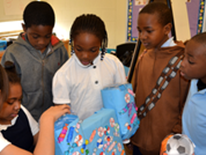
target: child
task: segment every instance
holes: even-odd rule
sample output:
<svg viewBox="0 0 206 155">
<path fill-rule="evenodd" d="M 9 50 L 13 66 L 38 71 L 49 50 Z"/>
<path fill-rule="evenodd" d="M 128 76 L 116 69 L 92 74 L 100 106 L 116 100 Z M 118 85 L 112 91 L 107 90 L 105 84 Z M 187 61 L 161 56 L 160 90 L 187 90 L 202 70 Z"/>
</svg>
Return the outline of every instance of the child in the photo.
<svg viewBox="0 0 206 155">
<path fill-rule="evenodd" d="M 64 114 L 70 112 L 69 106 L 65 105 L 53 107 L 51 107 L 43 113 L 40 119 L 40 131 L 38 136 L 38 125 L 26 109 L 22 106 L 20 106 L 21 102 L 22 95 L 22 91 L 19 78 L 12 67 L 11 63 L 7 62 L 5 66 L 7 67 L 10 66 L 7 70 L 8 77 L 7 76 L 4 70 L 0 64 L 0 94 L 2 102 L 0 102 L 1 107 L 0 110 L 0 155 L 32 155 L 32 153 L 27 151 L 28 150 L 32 151 L 33 145 L 37 143 L 37 145 L 35 149 L 34 154 L 43 155 L 54 155 L 54 124 L 55 120 Z M 7 95 L 4 91 L 8 91 L 8 87 L 10 87 L 10 92 L 8 95 L 7 93 L 8 99 L 2 97 Z M 33 139 L 32 132 L 34 136 L 34 141 Z M 9 85 L 8 83 L 8 79 L 9 77 Z M 38 137 L 38 143 L 37 141 Z"/>
<path fill-rule="evenodd" d="M 133 88 L 136 95 L 135 101 L 138 108 L 138 114 L 140 121 L 140 127 L 132 138 L 132 143 L 134 146 L 133 154 L 152 155 L 158 155 L 159 153 L 161 142 L 165 136 L 171 133 L 181 133 L 181 114 L 187 92 L 188 82 L 181 78 L 178 70 L 184 54 L 184 45 L 180 42 L 175 43 L 172 38 L 168 38 L 172 25 L 171 23 L 172 19 L 171 10 L 163 3 L 157 2 L 152 2 L 147 5 L 140 11 L 138 21 L 137 28 L 139 32 L 139 38 L 146 49 L 146 51 L 143 56 L 139 61 L 134 72 Z"/>
<path fill-rule="evenodd" d="M 21 83 L 23 91 L 23 98 L 22 103 L 30 112 L 35 119 L 38 120 L 41 114 L 48 108 L 53 105 L 52 98 L 52 79 L 54 74 L 62 65 L 68 58 L 68 54 L 62 42 L 51 33 L 53 29 L 55 20 L 54 13 L 52 8 L 49 4 L 45 2 L 40 2 L 34 1 L 29 3 L 25 9 L 23 14 L 24 24 L 22 24 L 23 29 L 25 33 L 21 33 L 16 41 L 11 45 L 7 48 L 1 62 L 2 66 L 7 60 L 14 62 L 18 73 L 21 79 Z"/>
<path fill-rule="evenodd" d="M 56 104 L 71 104 L 71 110 L 78 114 L 80 119 L 84 119 L 92 115 L 95 111 L 100 110 L 103 106 L 100 90 L 104 88 L 113 84 L 120 84 L 126 82 L 126 78 L 123 65 L 118 59 L 118 58 L 110 54 L 105 54 L 106 50 L 107 42 L 107 34 L 104 23 L 98 16 L 92 14 L 82 15 L 76 18 L 71 28 L 70 35 L 72 46 L 74 50 L 73 56 L 58 70 L 54 77 L 53 82 L 53 95 L 54 97 L 53 102 Z M 101 47 L 101 52 L 98 51 Z"/>
<path fill-rule="evenodd" d="M 196 147 L 195 148 L 195 154 L 200 155 L 202 155 L 206 153 L 206 138 L 205 140 L 206 134 L 206 105 L 205 107 L 206 99 L 206 48 L 205 50 L 206 42 L 206 32 L 205 32 L 195 36 L 188 41 L 186 45 L 185 50 L 185 57 L 182 62 L 180 67 L 181 73 L 184 77 L 188 79 L 192 79 L 189 91 L 183 112 L 182 121 L 183 130 L 183 134 L 185 134 L 192 140 Z"/>
<path fill-rule="evenodd" d="M 35 146 L 37 141 L 39 128 L 38 129 L 38 124 L 33 118 L 29 112 L 22 105 L 21 107 L 22 94 L 22 90 L 19 77 L 16 73 L 15 68 L 13 63 L 9 61 L 5 61 L 5 68 L 9 79 L 9 83 L 10 91 L 9 95 L 1 110 L 0 111 L 0 131 L 4 138 L 11 142 L 12 144 L 17 146 L 28 151 L 33 152 Z"/>
</svg>

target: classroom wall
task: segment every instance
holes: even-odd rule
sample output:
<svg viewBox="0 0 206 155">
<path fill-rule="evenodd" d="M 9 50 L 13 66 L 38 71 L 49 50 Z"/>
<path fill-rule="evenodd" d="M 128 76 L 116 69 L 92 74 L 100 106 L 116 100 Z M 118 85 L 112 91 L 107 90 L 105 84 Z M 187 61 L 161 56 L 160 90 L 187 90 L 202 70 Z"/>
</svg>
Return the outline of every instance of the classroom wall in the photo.
<svg viewBox="0 0 206 155">
<path fill-rule="evenodd" d="M 84 13 L 92 13 L 97 15 L 100 16 L 105 23 L 108 34 L 109 41 L 108 46 L 110 48 L 116 48 L 116 45 L 127 42 L 126 41 L 126 37 L 127 15 L 127 0 L 46 0 L 47 2 L 51 4 L 54 9 L 56 16 L 56 23 L 54 31 L 58 34 L 60 38 L 62 37 L 66 39 L 70 38 L 69 37 L 69 30 L 72 24 L 76 17 Z"/>
<path fill-rule="evenodd" d="M 97 15 L 101 17 L 105 23 L 108 34 L 109 41 L 108 48 L 113 48 L 115 49 L 117 45 L 126 42 L 127 28 L 127 6 L 128 0 L 44 0 L 50 3 L 54 10 L 56 15 L 56 22 L 54 30 L 59 38 L 65 40 L 69 39 L 69 31 L 72 24 L 76 17 L 84 13 L 92 13 Z M 173 9 L 178 11 L 174 13 L 176 26 L 177 36 L 177 40 L 186 40 L 190 38 L 189 26 L 186 8 L 185 4 L 185 0 L 172 0 Z M 17 22 L 18 26 L 13 23 L 8 26 L 12 26 L 12 30 L 17 30 L 21 29 L 20 23 L 22 23 L 22 18 Z M 5 25 L 0 23 L 0 33 L 4 31 L 9 31 L 9 29 L 5 29 Z M 1 4 L 2 2 L 4 0 L 0 0 Z M 1 15 L 4 12 L 0 12 Z M 23 0 L 26 1 L 31 1 L 29 0 Z"/>
</svg>

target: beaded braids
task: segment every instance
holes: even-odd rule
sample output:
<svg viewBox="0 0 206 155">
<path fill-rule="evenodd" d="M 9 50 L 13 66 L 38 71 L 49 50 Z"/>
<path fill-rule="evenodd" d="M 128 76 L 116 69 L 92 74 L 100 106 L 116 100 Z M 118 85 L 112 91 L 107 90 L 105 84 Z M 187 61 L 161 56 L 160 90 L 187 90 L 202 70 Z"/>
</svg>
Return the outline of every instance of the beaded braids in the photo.
<svg viewBox="0 0 206 155">
<path fill-rule="evenodd" d="M 70 42 L 72 54 L 74 53 L 73 46 L 73 44 L 72 43 L 74 38 L 79 34 L 85 32 L 87 32 L 95 35 L 100 39 L 101 43 L 101 60 L 103 60 L 103 58 L 106 52 L 106 49 L 108 41 L 107 34 L 104 22 L 97 16 L 93 14 L 84 14 L 76 18 L 71 28 L 70 35 Z"/>
</svg>

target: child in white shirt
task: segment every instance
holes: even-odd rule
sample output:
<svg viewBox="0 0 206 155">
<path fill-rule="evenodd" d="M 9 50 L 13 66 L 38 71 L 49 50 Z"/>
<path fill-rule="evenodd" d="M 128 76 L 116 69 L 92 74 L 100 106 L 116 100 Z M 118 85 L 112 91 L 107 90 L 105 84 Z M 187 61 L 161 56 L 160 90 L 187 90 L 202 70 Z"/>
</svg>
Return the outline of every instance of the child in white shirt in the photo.
<svg viewBox="0 0 206 155">
<path fill-rule="evenodd" d="M 106 50 L 107 42 L 107 34 L 104 23 L 100 18 L 95 15 L 89 14 L 77 17 L 72 26 L 70 33 L 70 37 L 72 45 L 73 52 L 73 56 L 57 71 L 53 79 L 53 102 L 56 104 L 71 104 L 71 110 L 78 114 L 80 119 L 84 119 L 92 115 L 95 111 L 100 110 L 103 106 L 100 90 L 104 88 L 113 84 L 121 84 L 126 82 L 126 78 L 124 68 L 122 64 L 117 57 L 110 54 L 105 54 Z"/>
</svg>

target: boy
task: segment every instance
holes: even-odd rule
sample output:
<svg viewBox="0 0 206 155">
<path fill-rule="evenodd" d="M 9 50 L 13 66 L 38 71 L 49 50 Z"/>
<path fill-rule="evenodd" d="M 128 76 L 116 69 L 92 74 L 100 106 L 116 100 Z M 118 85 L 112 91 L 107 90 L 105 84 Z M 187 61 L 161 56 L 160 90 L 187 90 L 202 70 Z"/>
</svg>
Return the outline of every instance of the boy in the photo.
<svg viewBox="0 0 206 155">
<path fill-rule="evenodd" d="M 24 32 L 20 34 L 16 42 L 11 45 L 6 49 L 5 53 L 2 58 L 1 64 L 3 65 L 7 60 L 14 62 L 17 72 L 21 79 L 21 83 L 23 90 L 23 99 L 22 104 L 29 110 L 32 115 L 37 121 L 42 113 L 48 108 L 53 105 L 52 98 L 52 79 L 54 74 L 63 64 L 68 58 L 67 52 L 63 44 L 59 39 L 52 35 L 52 31 L 54 26 L 55 19 L 53 9 L 49 4 L 45 2 L 40 2 L 34 1 L 29 3 L 25 9 L 23 15 L 24 24 L 22 25 Z"/>
<path fill-rule="evenodd" d="M 156 2 L 152 2 L 147 5 L 140 11 L 138 21 L 137 28 L 139 32 L 139 38 L 146 49 L 146 51 L 143 56 L 139 61 L 134 72 L 133 84 L 133 88 L 136 95 L 135 101 L 138 108 L 138 116 L 140 120 L 140 127 L 132 138 L 132 143 L 134 146 L 133 154 L 135 155 L 139 154 L 146 155 L 158 155 L 159 153 L 161 142 L 169 133 L 181 133 L 181 113 L 184 103 L 186 97 L 188 82 L 181 78 L 179 72 L 178 72 L 180 64 L 183 58 L 184 50 L 184 45 L 180 42 L 175 43 L 172 38 L 168 38 L 172 25 L 172 15 L 170 9 L 164 3 Z"/>
<path fill-rule="evenodd" d="M 183 134 L 185 134 L 192 140 L 196 147 L 195 148 L 195 154 L 199 155 L 203 155 L 206 154 L 206 138 L 205 140 L 206 134 L 206 105 L 205 107 L 206 101 L 206 48 L 205 50 L 206 42 L 206 34 L 205 32 L 195 36 L 190 40 L 187 43 L 185 49 L 185 57 L 182 62 L 180 67 L 181 73 L 184 77 L 188 79 L 192 79 L 189 91 L 183 112 L 182 121 L 183 130 Z"/>
</svg>

